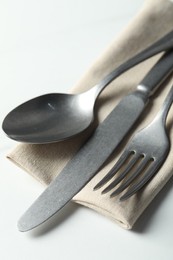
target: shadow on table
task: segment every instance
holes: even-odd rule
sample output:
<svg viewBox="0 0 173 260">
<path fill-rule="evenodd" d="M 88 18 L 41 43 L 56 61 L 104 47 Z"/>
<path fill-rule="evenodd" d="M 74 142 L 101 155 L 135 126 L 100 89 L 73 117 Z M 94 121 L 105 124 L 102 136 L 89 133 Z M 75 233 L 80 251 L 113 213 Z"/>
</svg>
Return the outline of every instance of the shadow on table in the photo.
<svg viewBox="0 0 173 260">
<path fill-rule="evenodd" d="M 170 180 L 168 182 L 154 199 L 143 213 L 137 222 L 134 226 L 132 230 L 132 231 L 141 233 L 147 230 L 150 226 L 154 220 L 154 217 L 156 213 L 157 215 L 157 211 L 161 205 L 164 201 L 166 197 L 169 193 L 173 187 L 173 175 Z"/>
<path fill-rule="evenodd" d="M 36 238 L 51 232 L 52 231 L 60 227 L 62 227 L 63 223 L 63 222 L 67 221 L 68 218 L 72 217 L 72 216 L 78 209 L 79 207 L 80 206 L 72 202 L 69 202 L 67 205 L 56 214 L 49 219 L 44 223 L 39 226 L 33 230 L 30 231 L 31 236 Z"/>
</svg>

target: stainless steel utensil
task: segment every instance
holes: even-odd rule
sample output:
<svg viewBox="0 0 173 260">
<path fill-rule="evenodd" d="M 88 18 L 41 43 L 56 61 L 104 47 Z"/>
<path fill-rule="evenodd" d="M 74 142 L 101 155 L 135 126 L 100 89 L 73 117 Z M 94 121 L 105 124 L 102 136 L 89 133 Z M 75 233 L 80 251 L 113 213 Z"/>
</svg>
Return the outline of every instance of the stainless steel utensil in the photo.
<svg viewBox="0 0 173 260">
<path fill-rule="evenodd" d="M 133 195 L 142 188 L 145 184 L 149 182 L 153 176 L 154 176 L 165 161 L 167 157 L 168 153 L 170 149 L 170 142 L 169 137 L 166 130 L 166 118 L 173 101 L 173 86 L 172 86 L 159 112 L 152 122 L 147 126 L 143 129 L 136 133 L 130 141 L 119 159 L 112 169 L 108 173 L 95 187 L 94 190 L 100 188 L 108 182 L 111 181 L 107 187 L 102 191 L 102 195 L 110 191 L 116 187 L 121 181 L 123 181 L 118 188 L 111 193 L 110 197 L 114 197 L 125 190 L 127 191 L 120 198 L 121 202 L 122 201 L 127 199 Z M 120 172 L 119 176 L 116 178 L 113 177 L 119 172 Z M 140 179 L 139 178 L 140 175 L 142 175 Z"/>
<path fill-rule="evenodd" d="M 173 31 L 172 31 L 149 47 L 124 63 L 109 74 L 99 83 L 88 91 L 77 95 L 59 94 L 51 94 L 40 96 L 22 104 L 10 112 L 5 118 L 2 127 L 6 134 L 11 138 L 17 141 L 31 143 L 42 143 L 55 142 L 63 140 L 79 134 L 88 128 L 92 123 L 94 119 L 94 108 L 96 99 L 108 84 L 124 72 L 146 59 L 160 52 L 173 48 Z"/>
<path fill-rule="evenodd" d="M 72 159 L 65 167 L 62 171 L 34 203 L 25 213 L 18 222 L 18 227 L 20 231 L 26 231 L 32 229 L 45 221 L 57 212 L 71 200 L 75 194 L 79 192 L 84 186 L 98 171 L 106 160 L 108 158 L 132 127 L 142 112 L 153 91 L 170 73 L 173 69 L 173 52 L 164 55 L 143 80 L 135 92 L 123 98 L 121 102 L 120 102 L 103 122 L 99 125 L 91 136 Z"/>
</svg>

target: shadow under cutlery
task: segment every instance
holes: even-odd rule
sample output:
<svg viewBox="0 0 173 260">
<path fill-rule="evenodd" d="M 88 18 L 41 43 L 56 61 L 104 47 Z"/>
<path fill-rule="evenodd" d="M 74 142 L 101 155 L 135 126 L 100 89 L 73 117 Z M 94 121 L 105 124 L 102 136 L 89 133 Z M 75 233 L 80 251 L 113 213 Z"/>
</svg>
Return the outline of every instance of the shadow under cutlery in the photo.
<svg viewBox="0 0 173 260">
<path fill-rule="evenodd" d="M 132 230 L 133 232 L 142 233 L 148 229 L 149 229 L 152 224 L 154 220 L 154 217 L 157 213 L 157 211 L 166 198 L 173 187 L 173 175 L 162 189 L 156 196 L 147 208 L 142 214 L 134 226 Z"/>
<path fill-rule="evenodd" d="M 56 229 L 60 227 L 59 226 L 66 222 L 68 219 L 69 218 L 78 210 L 79 207 L 80 206 L 72 202 L 69 202 L 68 204 L 53 216 L 44 223 L 39 226 L 36 228 L 30 231 L 29 232 L 30 236 L 31 234 L 32 238 L 35 238 L 40 237 L 47 234 Z"/>
</svg>

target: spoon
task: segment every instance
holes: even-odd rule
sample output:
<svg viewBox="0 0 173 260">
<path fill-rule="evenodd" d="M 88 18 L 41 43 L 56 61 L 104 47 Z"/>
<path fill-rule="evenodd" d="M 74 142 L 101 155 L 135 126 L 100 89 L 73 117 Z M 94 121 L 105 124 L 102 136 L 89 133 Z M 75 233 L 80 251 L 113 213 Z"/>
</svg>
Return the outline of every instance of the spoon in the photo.
<svg viewBox="0 0 173 260">
<path fill-rule="evenodd" d="M 94 120 L 94 107 L 97 98 L 107 85 L 121 74 L 139 63 L 156 54 L 163 51 L 170 50 L 173 46 L 173 31 L 172 31 L 156 42 L 121 65 L 109 74 L 96 85 L 87 91 L 79 94 L 67 94 L 55 93 L 43 95 L 32 99 L 20 105 L 10 112 L 5 118 L 2 125 L 3 130 L 8 136 L 10 138 L 17 141 L 28 143 L 48 143 L 60 141 L 70 138 L 79 134 L 89 128 Z"/>
</svg>

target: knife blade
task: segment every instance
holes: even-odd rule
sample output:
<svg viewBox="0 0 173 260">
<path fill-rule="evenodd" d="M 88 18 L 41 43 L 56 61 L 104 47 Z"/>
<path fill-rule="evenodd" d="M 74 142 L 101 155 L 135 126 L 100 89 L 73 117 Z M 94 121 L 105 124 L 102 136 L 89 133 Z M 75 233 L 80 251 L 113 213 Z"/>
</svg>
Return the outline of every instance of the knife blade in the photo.
<svg viewBox="0 0 173 260">
<path fill-rule="evenodd" d="M 43 223 L 66 205 L 98 172 L 103 164 L 117 147 L 132 127 L 139 117 L 144 109 L 150 97 L 156 89 L 171 72 L 173 69 L 173 51 L 165 54 L 163 56 L 156 64 L 138 86 L 136 90 L 130 94 L 124 97 L 103 122 L 97 127 L 95 131 L 84 145 L 80 149 L 72 159 L 55 179 L 30 207 L 18 221 L 18 229 L 21 231 L 27 231 L 32 229 Z"/>
</svg>

